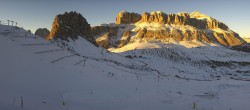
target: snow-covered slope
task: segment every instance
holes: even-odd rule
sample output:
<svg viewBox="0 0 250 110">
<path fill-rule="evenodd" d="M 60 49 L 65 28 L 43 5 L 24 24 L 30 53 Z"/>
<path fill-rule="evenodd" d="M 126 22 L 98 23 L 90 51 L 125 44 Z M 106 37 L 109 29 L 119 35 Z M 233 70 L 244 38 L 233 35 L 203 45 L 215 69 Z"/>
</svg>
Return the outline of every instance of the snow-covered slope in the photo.
<svg viewBox="0 0 250 110">
<path fill-rule="evenodd" d="M 206 46 L 198 48 L 187 48 L 177 44 L 166 45 L 160 44 L 151 49 L 143 50 L 143 48 L 118 54 L 110 53 L 104 49 L 96 47 L 84 39 L 80 39 L 67 43 L 67 48 L 63 48 L 56 43 L 51 43 L 24 30 L 19 28 L 0 25 L 0 63 L 1 67 L 0 72 L 0 109 L 3 110 L 95 110 L 118 110 L 150 110 L 154 109 L 161 110 L 169 109 L 188 110 L 196 109 L 215 110 L 228 110 L 233 109 L 248 110 L 250 100 L 250 82 L 248 82 L 249 66 L 247 62 L 249 61 L 249 54 L 230 50 L 224 47 L 214 47 Z M 214 69 L 211 67 L 194 63 L 196 58 L 198 63 L 202 59 L 206 58 L 223 61 L 245 61 L 245 65 L 237 64 L 231 67 L 244 73 L 232 72 L 231 68 L 223 66 Z M 157 50 L 159 46 L 165 46 L 169 48 Z M 23 108 L 21 108 L 21 96 L 23 104 Z M 185 57 L 192 59 L 189 62 Z M 165 54 L 171 52 L 173 54 Z M 156 51 L 158 54 L 154 55 Z M 185 58 L 186 60 L 180 59 Z"/>
</svg>

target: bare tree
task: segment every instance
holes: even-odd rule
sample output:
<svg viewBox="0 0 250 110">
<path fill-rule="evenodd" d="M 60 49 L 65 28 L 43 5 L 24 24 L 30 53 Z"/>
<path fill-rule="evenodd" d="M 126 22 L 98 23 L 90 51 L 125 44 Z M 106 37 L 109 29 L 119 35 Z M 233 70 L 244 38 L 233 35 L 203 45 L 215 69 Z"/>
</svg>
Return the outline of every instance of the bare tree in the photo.
<svg viewBox="0 0 250 110">
<path fill-rule="evenodd" d="M 2 21 L 0 21 L 0 24 L 2 24 Z"/>
<path fill-rule="evenodd" d="M 9 26 L 9 24 L 10 20 L 7 20 Z"/>
<path fill-rule="evenodd" d="M 17 26 L 17 24 L 19 23 L 15 22 L 16 26 Z"/>
</svg>

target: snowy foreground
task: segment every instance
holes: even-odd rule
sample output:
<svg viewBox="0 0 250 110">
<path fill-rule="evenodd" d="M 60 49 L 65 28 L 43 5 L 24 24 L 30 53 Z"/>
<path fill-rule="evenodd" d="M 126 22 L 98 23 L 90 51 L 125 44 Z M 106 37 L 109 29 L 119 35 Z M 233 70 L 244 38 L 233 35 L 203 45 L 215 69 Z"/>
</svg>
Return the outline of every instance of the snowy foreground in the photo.
<svg viewBox="0 0 250 110">
<path fill-rule="evenodd" d="M 249 110 L 250 96 L 249 66 L 247 62 L 250 62 L 250 54 L 248 53 L 234 51 L 224 47 L 218 46 L 205 46 L 198 48 L 187 48 L 180 45 L 172 44 L 167 46 L 158 44 L 133 44 L 133 47 L 140 46 L 158 47 L 153 49 L 143 50 L 144 48 L 132 51 L 128 51 L 120 53 L 110 53 L 104 49 L 95 47 L 84 39 L 79 39 L 68 44 L 74 51 L 67 50 L 33 35 L 24 30 L 0 25 L 0 66 L 0 110 L 194 110 Z M 207 60 L 219 61 L 220 66 L 216 67 Z M 220 62 L 230 62 L 229 65 Z M 112 50 L 120 52 L 123 50 Z M 202 61 L 207 63 L 198 63 Z M 161 47 L 166 49 L 158 48 Z"/>
</svg>

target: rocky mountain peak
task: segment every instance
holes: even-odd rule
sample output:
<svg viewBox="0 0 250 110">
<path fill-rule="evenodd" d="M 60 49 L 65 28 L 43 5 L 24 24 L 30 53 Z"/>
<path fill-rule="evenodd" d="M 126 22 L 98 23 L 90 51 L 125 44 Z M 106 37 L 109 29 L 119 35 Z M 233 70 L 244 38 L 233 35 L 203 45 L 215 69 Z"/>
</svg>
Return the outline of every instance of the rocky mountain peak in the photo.
<svg viewBox="0 0 250 110">
<path fill-rule="evenodd" d="M 47 39 L 59 39 L 67 41 L 69 39 L 75 40 L 79 38 L 77 37 L 82 37 L 89 41 L 95 45 L 97 46 L 95 40 L 91 34 L 91 30 L 90 23 L 89 25 L 87 21 L 80 13 L 73 11 L 69 12 L 65 12 L 64 14 L 60 14 L 55 17 L 53 22 L 51 31 Z"/>
<path fill-rule="evenodd" d="M 150 13 L 145 12 L 140 15 L 138 14 L 123 11 L 117 14 L 116 21 L 116 26 L 110 26 L 104 27 L 106 26 L 93 27 L 92 29 L 98 44 L 106 48 L 115 47 L 120 48 L 129 44 L 141 42 L 159 42 L 166 43 L 166 41 L 173 40 L 177 42 L 186 41 L 195 41 L 204 42 L 210 44 L 220 44 L 226 46 L 231 46 L 240 45 L 246 43 L 238 34 L 233 31 L 229 29 L 227 25 L 205 14 L 198 12 L 194 12 L 190 14 L 186 12 L 182 12 L 175 14 L 167 14 L 163 12 L 159 11 L 155 11 Z M 130 24 L 128 25 L 119 25 L 121 24 Z"/>
<path fill-rule="evenodd" d="M 116 19 L 116 24 L 127 24 L 134 23 L 138 22 L 141 18 L 141 15 L 136 13 L 133 13 L 132 11 L 132 13 L 124 11 L 122 11 L 118 13 Z"/>
<path fill-rule="evenodd" d="M 116 24 L 128 24 L 140 22 L 145 22 L 152 23 L 150 22 L 165 24 L 187 25 L 202 29 L 214 29 L 219 28 L 224 30 L 228 30 L 229 29 L 228 26 L 221 22 L 209 16 L 197 11 L 193 12 L 190 14 L 186 12 L 182 12 L 175 14 L 167 14 L 161 11 L 154 11 L 150 13 L 146 12 L 145 12 L 140 15 L 136 13 L 132 13 L 124 11 L 123 11 L 119 13 L 118 14 L 116 18 Z"/>
</svg>

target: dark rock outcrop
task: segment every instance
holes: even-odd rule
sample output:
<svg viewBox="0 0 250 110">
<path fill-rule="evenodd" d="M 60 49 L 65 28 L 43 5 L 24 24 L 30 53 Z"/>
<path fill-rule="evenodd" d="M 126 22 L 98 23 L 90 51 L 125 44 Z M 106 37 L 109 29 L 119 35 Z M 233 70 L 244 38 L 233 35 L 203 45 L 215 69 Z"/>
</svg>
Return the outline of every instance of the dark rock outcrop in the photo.
<svg viewBox="0 0 250 110">
<path fill-rule="evenodd" d="M 119 26 L 112 26 L 114 27 L 110 26 L 95 26 L 91 28 L 91 32 L 93 36 L 99 35 L 100 34 L 109 33 L 109 36 L 116 36 L 118 32 L 119 28 Z"/>
<path fill-rule="evenodd" d="M 118 33 L 119 27 L 120 26 L 94 26 L 96 27 L 92 27 L 91 30 L 92 34 L 96 39 L 97 44 L 105 48 L 107 48 L 111 46 L 112 44 L 112 39 L 116 38 Z"/>
<path fill-rule="evenodd" d="M 111 39 L 109 35 L 109 33 L 106 33 L 100 37 L 96 39 L 97 44 L 105 48 L 109 48 L 111 45 Z"/>
<path fill-rule="evenodd" d="M 57 15 L 54 19 L 54 21 L 52 25 L 52 29 L 48 37 L 47 38 L 48 40 L 53 39 L 60 39 L 66 41 L 67 41 L 70 39 L 75 40 L 79 38 L 77 37 L 82 37 L 84 38 L 93 44 L 97 46 L 96 42 L 92 35 L 91 34 L 91 30 L 90 23 L 89 25 L 87 21 L 80 13 L 74 12 L 66 12 L 63 14 Z"/>
<path fill-rule="evenodd" d="M 46 39 L 46 38 L 50 33 L 50 31 L 46 28 L 40 28 L 36 30 L 35 35 L 39 36 L 45 39 Z"/>
<path fill-rule="evenodd" d="M 131 32 L 129 31 L 125 31 L 123 34 L 121 39 L 120 40 L 120 44 L 119 42 L 118 48 L 122 47 L 127 44 L 128 44 L 131 38 Z"/>
<path fill-rule="evenodd" d="M 246 44 L 248 43 L 240 45 L 235 46 L 234 45 L 231 49 L 239 51 L 247 52 L 250 53 L 250 44 Z"/>
</svg>

